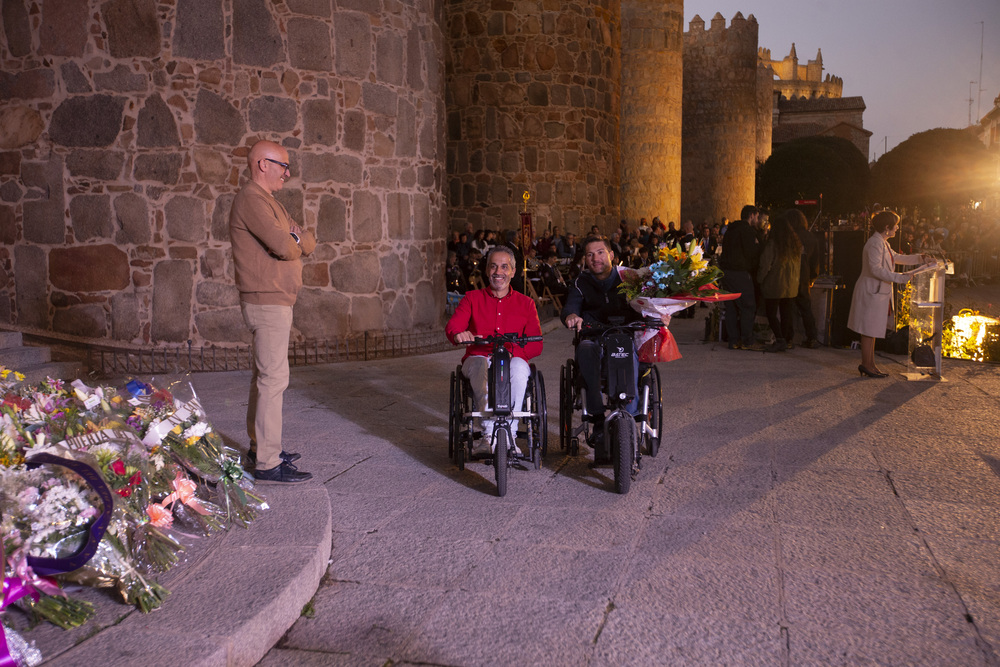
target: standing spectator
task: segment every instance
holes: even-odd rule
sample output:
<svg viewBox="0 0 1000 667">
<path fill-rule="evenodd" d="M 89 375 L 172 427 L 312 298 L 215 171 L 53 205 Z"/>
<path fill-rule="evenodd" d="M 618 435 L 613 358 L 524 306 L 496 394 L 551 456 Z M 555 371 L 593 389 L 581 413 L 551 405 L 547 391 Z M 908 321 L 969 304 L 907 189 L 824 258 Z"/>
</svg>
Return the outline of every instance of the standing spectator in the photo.
<svg viewBox="0 0 1000 667">
<path fill-rule="evenodd" d="M 738 299 L 725 302 L 725 319 L 730 349 L 763 350 L 762 346 L 755 342 L 753 328 L 756 312 L 756 301 L 753 278 L 757 271 L 760 250 L 755 229 L 760 211 L 753 205 L 745 205 L 742 210 L 740 219 L 728 225 L 728 229 L 722 242 L 722 250 L 719 265 L 724 272 L 722 288 L 730 292 L 737 292 L 741 295 Z"/>
<path fill-rule="evenodd" d="M 474 236 L 470 244 L 470 249 L 477 249 L 481 254 L 485 254 L 488 250 L 490 246 L 485 239 L 485 230 L 482 229 L 475 232 Z"/>
<path fill-rule="evenodd" d="M 797 209 L 790 209 L 782 215 L 793 227 L 802 245 L 798 291 L 794 300 L 794 305 L 802 320 L 805 337 L 802 347 L 811 349 L 819 347 L 817 339 L 817 325 L 813 314 L 810 290 L 819 274 L 820 262 L 820 246 L 819 241 L 809 229 L 809 224 L 803 213 Z"/>
<path fill-rule="evenodd" d="M 299 483 L 313 478 L 310 473 L 298 471 L 292 463 L 300 458 L 300 454 L 284 450 L 282 438 L 283 393 L 289 382 L 288 348 L 294 304 L 302 284 L 302 256 L 310 254 L 316 247 L 315 236 L 294 223 L 286 210 L 272 195 L 282 188 L 290 174 L 288 152 L 278 144 L 268 141 L 259 141 L 252 146 L 248 155 L 250 180 L 235 197 L 230 211 L 229 226 L 236 280 L 243 319 L 252 336 L 252 372 L 246 421 L 250 441 L 248 457 L 254 468 L 253 476 L 257 481 L 271 483 Z"/>
<path fill-rule="evenodd" d="M 802 250 L 802 244 L 791 225 L 785 218 L 777 218 L 771 228 L 761 253 L 758 274 L 759 281 L 769 324 L 776 340 L 766 349 L 770 352 L 782 352 L 792 347 L 794 299 L 798 292 Z"/>
</svg>

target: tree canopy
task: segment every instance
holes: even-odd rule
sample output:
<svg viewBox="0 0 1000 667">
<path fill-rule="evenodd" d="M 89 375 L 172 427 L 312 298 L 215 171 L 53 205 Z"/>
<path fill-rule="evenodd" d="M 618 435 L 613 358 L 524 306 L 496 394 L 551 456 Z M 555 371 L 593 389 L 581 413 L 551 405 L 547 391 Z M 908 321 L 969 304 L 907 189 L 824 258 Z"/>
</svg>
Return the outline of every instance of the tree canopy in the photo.
<svg viewBox="0 0 1000 667">
<path fill-rule="evenodd" d="M 866 157 L 848 140 L 837 137 L 814 136 L 797 139 L 779 146 L 757 172 L 757 200 L 763 205 L 778 208 L 790 208 L 796 199 L 815 199 L 822 195 L 824 209 L 832 213 L 850 212 L 864 207 L 867 199 L 870 175 Z"/>
<path fill-rule="evenodd" d="M 915 134 L 882 156 L 872 168 L 872 195 L 880 203 L 892 206 L 915 206 L 926 207 L 958 205 L 981 199 L 995 182 L 997 167 L 996 160 L 973 134 L 967 130 L 938 128 Z"/>
</svg>

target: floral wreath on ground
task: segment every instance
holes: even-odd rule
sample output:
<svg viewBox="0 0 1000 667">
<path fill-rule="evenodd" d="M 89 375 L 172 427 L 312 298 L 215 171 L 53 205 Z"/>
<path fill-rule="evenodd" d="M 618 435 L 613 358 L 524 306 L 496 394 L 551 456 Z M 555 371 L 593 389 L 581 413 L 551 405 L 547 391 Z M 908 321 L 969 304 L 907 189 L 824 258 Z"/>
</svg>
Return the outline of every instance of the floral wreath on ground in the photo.
<svg viewBox="0 0 1000 667">
<path fill-rule="evenodd" d="M 44 619 L 66 628 L 79 626 L 95 614 L 92 604 L 66 596 L 64 583 L 113 588 L 121 600 L 147 613 L 161 605 L 169 592 L 157 583 L 156 576 L 183 561 L 193 541 L 237 525 L 246 527 L 267 504 L 240 463 L 240 453 L 226 446 L 209 422 L 190 384 L 177 381 L 165 388 L 134 379 L 121 388 L 106 386 L 89 387 L 79 380 L 70 383 L 50 378 L 37 385 L 24 385 L 22 375 L 0 365 L 0 538 L 4 593 L 0 610 L 18 607 L 35 620 Z M 41 655 L 14 630 L 4 627 L 0 647 L 0 663 L 37 664 Z"/>
</svg>

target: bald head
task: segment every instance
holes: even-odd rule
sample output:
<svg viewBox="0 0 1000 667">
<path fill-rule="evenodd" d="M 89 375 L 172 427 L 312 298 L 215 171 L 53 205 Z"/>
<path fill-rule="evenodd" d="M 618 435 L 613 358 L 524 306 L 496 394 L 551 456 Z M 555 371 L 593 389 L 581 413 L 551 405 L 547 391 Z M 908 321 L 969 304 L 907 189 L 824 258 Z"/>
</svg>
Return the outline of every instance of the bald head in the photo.
<svg viewBox="0 0 1000 667">
<path fill-rule="evenodd" d="M 276 143 L 264 140 L 256 143 L 251 147 L 248 156 L 248 165 L 252 180 L 270 193 L 280 190 L 289 174 L 286 166 L 289 162 L 288 152 L 283 147 Z"/>
</svg>

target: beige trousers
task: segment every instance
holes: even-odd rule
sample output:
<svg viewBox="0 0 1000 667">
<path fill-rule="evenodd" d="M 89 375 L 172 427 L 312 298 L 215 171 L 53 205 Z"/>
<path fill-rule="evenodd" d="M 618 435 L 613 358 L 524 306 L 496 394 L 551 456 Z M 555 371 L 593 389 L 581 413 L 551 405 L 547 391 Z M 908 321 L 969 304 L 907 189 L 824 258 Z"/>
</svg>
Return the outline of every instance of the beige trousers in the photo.
<svg viewBox="0 0 1000 667">
<path fill-rule="evenodd" d="M 244 320 L 253 337 L 252 344 L 253 365 L 247 412 L 247 432 L 252 443 L 256 443 L 257 470 L 273 469 L 281 463 L 280 454 L 282 450 L 282 416 L 283 394 L 289 382 L 288 346 L 292 321 L 292 306 L 258 305 L 241 302 L 241 309 Z"/>
</svg>

